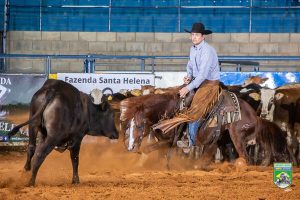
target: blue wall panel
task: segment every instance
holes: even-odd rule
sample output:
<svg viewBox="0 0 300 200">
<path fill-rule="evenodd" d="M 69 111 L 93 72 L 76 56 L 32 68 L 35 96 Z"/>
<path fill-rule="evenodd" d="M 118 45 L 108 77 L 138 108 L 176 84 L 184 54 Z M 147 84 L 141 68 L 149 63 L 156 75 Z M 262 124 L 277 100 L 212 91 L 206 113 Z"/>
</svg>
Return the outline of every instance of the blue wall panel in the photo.
<svg viewBox="0 0 300 200">
<path fill-rule="evenodd" d="M 289 9 L 291 10 L 285 9 L 254 9 L 253 11 L 252 24 L 252 31 L 255 32 L 276 32 L 280 33 L 289 32 L 299 32 L 299 31 L 300 9 Z"/>
<path fill-rule="evenodd" d="M 233 32 L 275 32 L 299 32 L 300 8 L 292 8 L 289 6 L 300 6 L 299 0 L 253 0 L 252 17 L 250 20 L 250 0 L 10 0 L 10 5 L 9 30 L 75 31 L 100 31 L 131 32 L 183 32 L 185 28 L 190 28 L 194 22 L 201 21 L 214 32 L 224 33 Z M 3 4 L 0 9 L 2 20 L 0 18 L 0 29 L 3 30 Z M 201 6 L 197 7 L 190 8 L 191 6 Z M 235 6 L 230 8 L 227 6 Z M 109 31 L 109 24 L 111 28 Z"/>
<path fill-rule="evenodd" d="M 4 1 L 1 1 L 0 4 L 0 16 L 3 16 L 3 20 L 0 20 L 0 31 L 3 31 L 4 29 Z"/>
<path fill-rule="evenodd" d="M 132 7 L 139 6 L 143 6 L 147 7 L 154 6 L 178 6 L 178 0 L 112 0 L 112 6 L 134 6 Z"/>
<path fill-rule="evenodd" d="M 178 30 L 176 26 L 177 22 L 177 9 L 140 9 L 130 8 L 126 9 L 118 8 L 113 8 L 112 11 L 111 22 L 112 26 L 111 31 L 117 31 L 122 32 L 122 31 L 152 32 L 177 32 Z"/>
<path fill-rule="evenodd" d="M 98 31 L 99 32 L 108 30 L 108 8 L 81 8 L 76 10 L 68 8 L 63 9 L 63 8 L 58 9 L 56 8 L 47 8 L 43 10 L 44 16 L 42 19 L 42 30 L 47 31 L 83 31 L 94 32 Z"/>
</svg>

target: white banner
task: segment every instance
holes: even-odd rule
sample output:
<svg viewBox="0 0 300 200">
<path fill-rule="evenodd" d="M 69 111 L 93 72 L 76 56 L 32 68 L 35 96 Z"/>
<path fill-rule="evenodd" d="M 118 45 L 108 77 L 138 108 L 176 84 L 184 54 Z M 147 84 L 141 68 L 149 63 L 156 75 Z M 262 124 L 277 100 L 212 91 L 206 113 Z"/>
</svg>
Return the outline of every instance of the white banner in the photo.
<svg viewBox="0 0 300 200">
<path fill-rule="evenodd" d="M 143 74 L 139 73 L 135 74 L 109 73 L 98 74 L 76 73 L 57 73 L 57 79 L 62 80 L 71 84 L 77 88 L 81 91 L 89 94 L 91 90 L 95 88 L 102 89 L 107 88 L 111 88 L 114 93 L 118 92 L 122 89 L 141 89 L 141 85 L 155 85 L 154 74 Z"/>
</svg>

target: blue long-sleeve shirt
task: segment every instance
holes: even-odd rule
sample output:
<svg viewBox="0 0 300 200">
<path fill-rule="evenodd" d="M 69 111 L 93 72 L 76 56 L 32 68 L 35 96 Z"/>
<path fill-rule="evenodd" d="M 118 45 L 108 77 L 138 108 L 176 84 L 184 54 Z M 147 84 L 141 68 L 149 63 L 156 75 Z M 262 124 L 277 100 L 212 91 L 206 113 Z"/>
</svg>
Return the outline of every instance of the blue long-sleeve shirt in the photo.
<svg viewBox="0 0 300 200">
<path fill-rule="evenodd" d="M 190 54 L 189 59 L 187 66 L 187 74 L 189 78 L 193 79 L 188 85 L 187 87 L 189 91 L 199 87 L 204 80 L 219 80 L 220 78 L 220 71 L 217 53 L 216 53 L 215 49 L 203 40 L 200 44 L 192 46 L 190 50 Z"/>
</svg>

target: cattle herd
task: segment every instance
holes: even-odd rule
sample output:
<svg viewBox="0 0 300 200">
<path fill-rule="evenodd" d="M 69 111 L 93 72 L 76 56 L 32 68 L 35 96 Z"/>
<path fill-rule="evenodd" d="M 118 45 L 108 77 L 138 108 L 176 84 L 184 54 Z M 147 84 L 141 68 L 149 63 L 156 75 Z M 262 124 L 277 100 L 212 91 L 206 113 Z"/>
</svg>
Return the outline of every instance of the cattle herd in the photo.
<svg viewBox="0 0 300 200">
<path fill-rule="evenodd" d="M 142 86 L 141 90 L 121 91 L 117 93 L 105 94 L 100 90 L 96 89 L 92 90 L 90 95 L 84 94 L 68 83 L 57 80 L 47 80 L 43 86 L 33 95 L 30 106 L 30 117 L 28 121 L 15 127 L 8 135 L 12 137 L 21 127 L 29 124 L 29 140 L 25 170 L 32 170 L 32 175 L 28 185 L 34 185 L 38 170 L 48 154 L 54 149 L 62 152 L 68 149 L 71 156 L 73 171 L 72 183 L 79 183 L 78 168 L 80 146 L 84 135 L 103 136 L 118 140 L 120 132 L 128 151 L 143 152 L 147 153 L 163 146 L 182 150 L 184 156 L 193 159 L 207 159 L 214 162 L 217 157 L 221 161 L 232 161 L 240 156 L 250 164 L 269 166 L 273 162 L 290 162 L 299 166 L 300 158 L 300 84 L 289 84 L 273 89 L 260 86 L 267 80 L 257 76 L 251 77 L 242 85 L 228 86 L 220 83 L 220 91 L 228 91 L 231 96 L 237 97 L 232 104 L 216 103 L 219 108 L 213 108 L 204 121 L 198 132 L 196 146 L 193 150 L 186 154 L 184 149 L 177 147 L 178 140 L 184 141 L 188 137 L 186 123 L 181 124 L 175 129 L 165 133 L 157 129 L 152 129 L 155 125 L 163 120 L 179 116 L 189 105 L 192 99 L 192 93 L 182 100 L 177 93 L 182 86 L 166 88 L 156 88 L 152 86 Z M 141 149 L 144 140 L 152 138 L 152 142 Z M 120 120 L 115 122 L 114 114 L 120 114 Z M 119 134 L 116 127 L 119 122 L 120 129 Z M 236 110 L 229 110 L 233 107 L 240 107 Z M 226 110 L 233 111 L 225 113 Z"/>
</svg>

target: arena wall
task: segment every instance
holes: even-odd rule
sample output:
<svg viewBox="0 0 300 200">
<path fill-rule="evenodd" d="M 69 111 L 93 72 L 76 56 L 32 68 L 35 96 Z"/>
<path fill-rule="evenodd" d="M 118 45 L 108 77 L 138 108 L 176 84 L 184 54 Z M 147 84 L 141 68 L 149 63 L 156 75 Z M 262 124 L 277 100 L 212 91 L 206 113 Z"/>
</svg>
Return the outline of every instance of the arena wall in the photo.
<svg viewBox="0 0 300 200">
<path fill-rule="evenodd" d="M 66 54 L 70 55 L 87 54 L 122 55 L 173 56 L 187 56 L 191 45 L 188 33 L 163 33 L 129 32 L 50 32 L 28 31 L 11 31 L 8 33 L 7 52 L 13 54 Z M 207 36 L 207 40 L 216 50 L 219 56 L 298 56 L 300 51 L 300 33 L 216 33 Z M 83 60 L 56 60 L 52 62 L 53 70 L 57 72 L 78 72 L 83 70 Z M 10 67 L 23 71 L 38 71 L 43 68 L 44 60 L 16 60 L 10 60 Z M 300 69 L 299 63 L 293 62 L 283 63 L 294 66 Z M 179 60 L 177 64 L 185 66 L 186 61 Z M 266 62 L 265 65 L 271 65 L 275 62 Z M 172 70 L 172 64 L 169 69 Z"/>
</svg>

